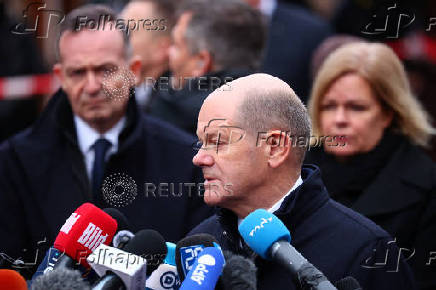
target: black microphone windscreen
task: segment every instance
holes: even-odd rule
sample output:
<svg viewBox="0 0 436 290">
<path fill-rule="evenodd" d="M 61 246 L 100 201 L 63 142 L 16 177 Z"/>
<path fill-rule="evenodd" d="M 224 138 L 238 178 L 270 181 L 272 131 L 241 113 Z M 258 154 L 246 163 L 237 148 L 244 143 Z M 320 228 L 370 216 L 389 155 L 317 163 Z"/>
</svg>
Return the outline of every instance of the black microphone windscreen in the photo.
<svg viewBox="0 0 436 290">
<path fill-rule="evenodd" d="M 167 253 L 167 247 L 164 238 L 158 232 L 153 230 L 148 229 L 146 230 L 142 230 L 136 233 L 135 235 L 124 248 L 123 250 L 130 253 L 143 257 L 147 260 L 147 276 L 151 275 L 151 274 L 163 261 Z"/>
<path fill-rule="evenodd" d="M 257 289 L 257 280 L 256 275 L 257 269 L 252 261 L 239 255 L 234 254 L 228 250 L 223 252 L 226 262 L 226 263 L 223 269 L 223 272 L 220 278 L 220 285 L 222 290 L 253 290 Z"/>
<path fill-rule="evenodd" d="M 106 208 L 102 210 L 111 216 L 111 217 L 117 221 L 117 226 L 118 224 L 117 231 L 118 232 L 124 230 L 131 230 L 131 226 L 126 217 L 122 212 L 114 208 Z"/>
<path fill-rule="evenodd" d="M 80 272 L 76 270 L 72 270 L 64 268 L 60 268 L 49 272 L 43 275 L 38 276 L 32 283 L 31 290 L 48 290 L 46 289 L 55 290 L 62 290 L 66 289 L 75 290 L 90 290 L 91 288 L 89 284 L 83 279 Z"/>
<path fill-rule="evenodd" d="M 214 247 L 214 243 L 218 244 L 218 242 L 215 237 L 209 234 L 197 234 L 190 236 L 186 237 L 179 241 L 176 245 L 176 250 L 175 257 L 178 274 L 181 281 L 183 281 L 185 277 L 185 275 L 183 271 L 183 265 L 182 265 L 180 249 L 184 247 L 194 246 L 198 245 L 202 245 L 205 247 Z"/>
<path fill-rule="evenodd" d="M 360 285 L 356 279 L 350 276 L 348 276 L 340 280 L 335 283 L 335 287 L 339 290 L 362 290 L 361 286 Z"/>
</svg>

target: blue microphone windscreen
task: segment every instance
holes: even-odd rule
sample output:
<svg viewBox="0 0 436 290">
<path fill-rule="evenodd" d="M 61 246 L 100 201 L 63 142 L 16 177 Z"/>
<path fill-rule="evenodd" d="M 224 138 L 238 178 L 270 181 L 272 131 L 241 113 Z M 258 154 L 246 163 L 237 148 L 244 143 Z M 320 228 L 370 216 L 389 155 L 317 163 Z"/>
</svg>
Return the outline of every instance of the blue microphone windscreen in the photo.
<svg viewBox="0 0 436 290">
<path fill-rule="evenodd" d="M 274 215 L 263 209 L 258 209 L 251 213 L 243 220 L 239 226 L 239 232 L 249 247 L 255 252 L 265 259 L 269 259 L 269 249 L 274 242 L 282 240 L 290 242 L 291 240 L 290 232 L 283 223 L 283 222 Z"/>
<path fill-rule="evenodd" d="M 176 244 L 170 242 L 166 242 L 167 250 L 167 254 L 164 260 L 164 263 L 171 265 L 176 266 L 175 258 L 176 248 Z"/>
<path fill-rule="evenodd" d="M 215 289 L 215 286 L 222 272 L 225 263 L 224 258 L 222 251 L 218 248 L 214 247 L 207 247 L 199 254 L 197 259 L 192 268 L 189 272 L 186 278 L 183 282 L 179 290 L 196 289 Z"/>
</svg>

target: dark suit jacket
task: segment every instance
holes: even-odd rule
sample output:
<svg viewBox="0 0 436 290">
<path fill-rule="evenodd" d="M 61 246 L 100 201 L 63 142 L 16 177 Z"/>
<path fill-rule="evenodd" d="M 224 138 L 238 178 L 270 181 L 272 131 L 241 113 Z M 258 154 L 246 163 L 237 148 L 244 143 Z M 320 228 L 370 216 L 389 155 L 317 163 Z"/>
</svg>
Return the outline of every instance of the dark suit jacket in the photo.
<svg viewBox="0 0 436 290">
<path fill-rule="evenodd" d="M 330 281 L 335 282 L 347 276 L 351 276 L 358 280 L 363 289 L 398 289 L 410 290 L 415 288 L 412 272 L 403 259 L 398 259 L 398 249 L 394 243 L 389 243 L 392 239 L 387 233 L 368 219 L 330 199 L 321 178 L 319 169 L 313 165 L 303 166 L 301 175 L 304 182 L 286 198 L 279 209 L 274 213 L 286 226 L 290 230 L 292 239 L 291 243 L 307 260 L 324 273 Z M 258 289 L 301 289 L 294 283 L 290 274 L 277 264 L 263 259 L 252 253 L 248 246 L 243 243 L 237 229 L 237 217 L 231 211 L 221 209 L 218 214 L 211 217 L 195 228 L 189 235 L 200 233 L 208 233 L 216 237 L 222 248 L 254 259 L 258 270 Z M 388 252 L 387 264 L 382 265 L 375 265 L 383 260 Z"/>
<path fill-rule="evenodd" d="M 39 241 L 46 240 L 44 248 L 51 246 L 65 220 L 77 207 L 86 202 L 93 202 L 101 208 L 112 207 L 101 198 L 93 197 L 82 154 L 77 144 L 75 127 L 71 107 L 64 92 L 59 90 L 51 100 L 41 116 L 32 128 L 4 142 L 0 147 L 0 251 L 14 258 L 23 257 L 27 262 L 32 260 Z M 195 190 L 185 183 L 202 182 L 202 172 L 192 164 L 193 151 L 192 146 L 193 140 L 190 136 L 163 122 L 141 115 L 137 109 L 133 97 L 128 105 L 126 126 L 119 137 L 119 148 L 117 153 L 111 156 L 106 166 L 105 177 L 120 173 L 130 176 L 137 185 L 137 195 L 131 204 L 120 208 L 132 225 L 132 232 L 147 228 L 154 229 L 161 233 L 167 241 L 177 242 L 181 238 L 191 229 L 209 215 L 210 210 L 198 196 Z M 160 183 L 170 183 L 161 187 L 162 191 L 145 192 L 146 183 L 153 183 L 157 188 Z"/>
<path fill-rule="evenodd" d="M 278 77 L 288 83 L 294 90 L 299 97 L 306 103 L 311 85 L 310 72 L 310 65 L 313 52 L 323 40 L 331 34 L 330 26 L 319 18 L 305 9 L 298 7 L 298 6 L 278 1 L 278 5 L 273 12 L 269 27 L 269 34 L 265 54 L 262 71 Z"/>
</svg>

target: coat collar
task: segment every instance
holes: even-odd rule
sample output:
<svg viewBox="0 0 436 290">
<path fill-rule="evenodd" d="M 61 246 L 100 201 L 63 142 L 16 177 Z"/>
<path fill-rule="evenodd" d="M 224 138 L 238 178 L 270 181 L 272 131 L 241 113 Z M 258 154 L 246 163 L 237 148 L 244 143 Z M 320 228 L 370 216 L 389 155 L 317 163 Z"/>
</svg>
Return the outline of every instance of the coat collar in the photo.
<svg viewBox="0 0 436 290">
<path fill-rule="evenodd" d="M 33 192 L 36 205 L 40 207 L 52 231 L 51 235 L 55 236 L 58 226 L 58 222 L 65 219 L 65 209 L 93 200 L 91 189 L 82 155 L 78 146 L 72 110 L 66 94 L 60 89 L 50 100 L 43 112 L 30 130 L 14 137 L 10 140 L 17 155 L 29 180 L 29 184 L 34 185 Z M 128 104 L 126 125 L 119 137 L 119 154 L 132 145 L 141 133 L 141 123 L 136 120 L 140 117 L 136 111 L 136 107 L 133 97 Z M 61 194 L 55 188 L 62 188 L 63 184 L 70 184 Z M 58 176 L 55 172 L 63 172 Z M 52 158 L 56 156 L 63 159 Z"/>
<path fill-rule="evenodd" d="M 394 212 L 402 209 L 421 201 L 425 198 L 425 192 L 429 192 L 434 186 L 435 174 L 435 168 L 433 163 L 429 157 L 416 146 L 404 140 L 393 154 L 389 162 L 372 183 L 358 199 L 355 203 L 352 208 L 364 215 L 369 217 L 381 214 Z"/>
<path fill-rule="evenodd" d="M 307 217 L 312 214 L 330 199 L 321 178 L 320 169 L 314 165 L 304 165 L 301 172 L 301 176 L 303 180 L 303 184 L 298 187 L 294 192 L 285 198 L 280 208 L 274 213 L 291 231 L 301 225 Z M 238 244 L 242 239 L 238 231 L 237 221 L 238 219 L 236 215 L 228 209 L 218 208 L 217 211 L 218 220 L 227 236 L 229 244 L 229 248 L 236 252 L 251 255 L 252 253 L 244 243 L 242 243 L 242 250 Z"/>
</svg>

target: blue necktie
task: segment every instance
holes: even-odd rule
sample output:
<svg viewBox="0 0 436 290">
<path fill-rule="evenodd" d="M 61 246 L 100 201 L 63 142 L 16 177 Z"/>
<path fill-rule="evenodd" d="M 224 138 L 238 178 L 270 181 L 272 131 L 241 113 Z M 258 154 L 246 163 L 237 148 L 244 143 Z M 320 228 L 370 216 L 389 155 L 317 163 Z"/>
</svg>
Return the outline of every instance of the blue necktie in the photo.
<svg viewBox="0 0 436 290">
<path fill-rule="evenodd" d="M 92 184 L 93 194 L 94 200 L 99 200 L 100 198 L 102 180 L 104 175 L 105 160 L 106 152 L 110 148 L 112 144 L 107 140 L 103 138 L 100 138 L 94 143 L 93 148 L 95 153 L 95 157 L 93 166 L 92 175 Z"/>
</svg>

